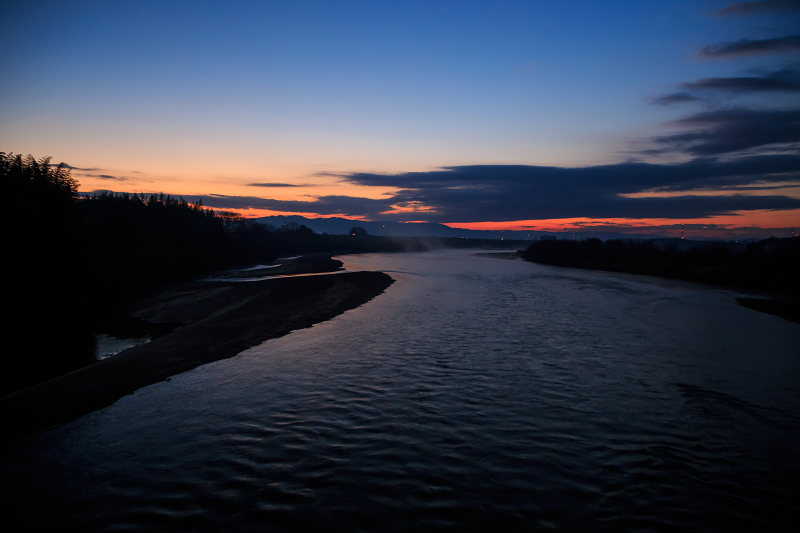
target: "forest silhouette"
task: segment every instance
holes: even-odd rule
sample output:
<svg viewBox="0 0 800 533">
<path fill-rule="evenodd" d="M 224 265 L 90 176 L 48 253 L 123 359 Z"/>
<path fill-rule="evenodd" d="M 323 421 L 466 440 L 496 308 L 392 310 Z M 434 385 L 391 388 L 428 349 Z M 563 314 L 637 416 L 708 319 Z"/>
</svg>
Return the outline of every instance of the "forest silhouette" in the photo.
<svg viewBox="0 0 800 533">
<path fill-rule="evenodd" d="M 521 253 L 526 260 L 549 265 L 640 274 L 767 292 L 792 297 L 800 297 L 800 237 L 779 239 L 775 238 L 743 243 L 736 242 L 686 241 L 678 239 L 645 240 L 623 239 L 602 241 L 595 238 L 583 240 L 541 240 L 533 243 Z"/>
</svg>

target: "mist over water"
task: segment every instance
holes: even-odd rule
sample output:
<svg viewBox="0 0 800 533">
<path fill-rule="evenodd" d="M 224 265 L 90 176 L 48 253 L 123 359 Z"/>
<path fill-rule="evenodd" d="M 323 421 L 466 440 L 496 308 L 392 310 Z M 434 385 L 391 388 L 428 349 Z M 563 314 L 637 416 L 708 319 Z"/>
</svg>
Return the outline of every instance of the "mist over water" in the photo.
<svg viewBox="0 0 800 533">
<path fill-rule="evenodd" d="M 800 517 L 795 503 L 800 500 L 800 325 L 735 305 L 734 293 L 681 283 L 475 257 L 470 251 L 443 251 L 418 254 L 341 256 L 348 270 L 384 270 L 397 280 L 383 295 L 338 317 L 135 392 L 107 408 L 3 449 L 0 461 L 0 482 L 13 528 L 218 530 L 491 530 L 563 528 L 567 530 L 706 531 L 791 530 Z"/>
</svg>

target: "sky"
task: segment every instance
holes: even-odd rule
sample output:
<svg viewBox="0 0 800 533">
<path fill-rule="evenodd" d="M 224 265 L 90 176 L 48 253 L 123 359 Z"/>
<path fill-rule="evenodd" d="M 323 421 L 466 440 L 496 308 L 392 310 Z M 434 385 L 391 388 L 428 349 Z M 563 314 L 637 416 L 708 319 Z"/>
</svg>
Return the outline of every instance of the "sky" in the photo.
<svg viewBox="0 0 800 533">
<path fill-rule="evenodd" d="M 427 221 L 474 229 L 611 230 L 676 234 L 683 223 L 693 236 L 788 236 L 793 226 L 800 232 L 800 0 L 731 1 L 376 1 L 174 2 L 123 1 L 14 2 L 0 10 L 0 57 L 5 73 L 0 79 L 0 151 L 51 157 L 70 166 L 82 192 L 166 193 L 251 217 L 278 214 L 334 216 L 365 220 Z"/>
</svg>

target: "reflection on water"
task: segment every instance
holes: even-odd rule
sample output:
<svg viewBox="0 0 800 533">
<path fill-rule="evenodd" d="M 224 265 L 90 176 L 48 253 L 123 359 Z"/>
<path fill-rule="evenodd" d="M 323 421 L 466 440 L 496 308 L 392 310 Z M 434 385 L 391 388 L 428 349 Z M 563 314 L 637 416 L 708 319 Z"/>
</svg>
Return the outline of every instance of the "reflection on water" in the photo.
<svg viewBox="0 0 800 533">
<path fill-rule="evenodd" d="M 171 333 L 184 324 L 178 323 L 156 323 L 132 317 L 122 313 L 105 315 L 102 321 L 97 325 L 101 332 L 93 333 L 94 343 L 94 360 L 99 361 L 110 357 L 130 348 L 147 343 Z"/>
<path fill-rule="evenodd" d="M 216 281 L 233 282 L 252 282 L 283 278 L 307 277 L 312 276 L 326 276 L 345 272 L 344 271 L 324 272 L 317 272 L 296 274 L 276 275 L 269 275 L 254 277 L 212 277 L 206 278 L 202 281 L 212 282 Z"/>
<path fill-rule="evenodd" d="M 240 269 L 236 270 L 240 272 L 246 271 L 259 270 L 263 269 L 276 268 L 282 266 L 282 264 L 266 265 L 262 265 L 260 264 L 255 266 L 247 268 Z"/>
<path fill-rule="evenodd" d="M 714 531 L 791 530 L 798 521 L 800 462 L 795 444 L 800 441 L 800 325 L 735 305 L 734 294 L 676 283 L 475 257 L 464 251 L 342 257 L 348 270 L 387 270 L 397 281 L 382 296 L 341 316 L 141 390 L 108 408 L 4 449 L 0 471 L 13 526 L 43 529 L 74 525 L 83 529 L 266 530 L 521 530 L 562 528 L 569 531 Z"/>
<path fill-rule="evenodd" d="M 120 337 L 108 334 L 100 333 L 94 335 L 95 341 L 95 360 L 100 361 L 125 350 L 152 341 L 151 337 L 147 335 L 140 337 Z"/>
</svg>

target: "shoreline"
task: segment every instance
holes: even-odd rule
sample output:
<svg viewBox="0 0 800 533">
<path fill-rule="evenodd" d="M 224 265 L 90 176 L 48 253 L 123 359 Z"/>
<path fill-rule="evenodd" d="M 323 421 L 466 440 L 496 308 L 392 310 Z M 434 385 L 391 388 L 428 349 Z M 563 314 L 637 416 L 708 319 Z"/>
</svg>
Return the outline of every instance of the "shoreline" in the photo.
<svg viewBox="0 0 800 533">
<path fill-rule="evenodd" d="M 5 444 L 25 436 L 72 420 L 108 406 L 139 389 L 211 362 L 226 359 L 270 339 L 323 322 L 369 301 L 389 287 L 395 281 L 383 272 L 339 272 L 313 276 L 291 277 L 244 282 L 222 281 L 196 281 L 176 287 L 130 306 L 127 310 L 132 316 L 155 322 L 180 322 L 187 324 L 172 333 L 77 370 L 0 398 L 0 417 L 5 434 L 0 443 Z M 342 263 L 334 261 L 324 266 L 338 268 Z"/>
</svg>

